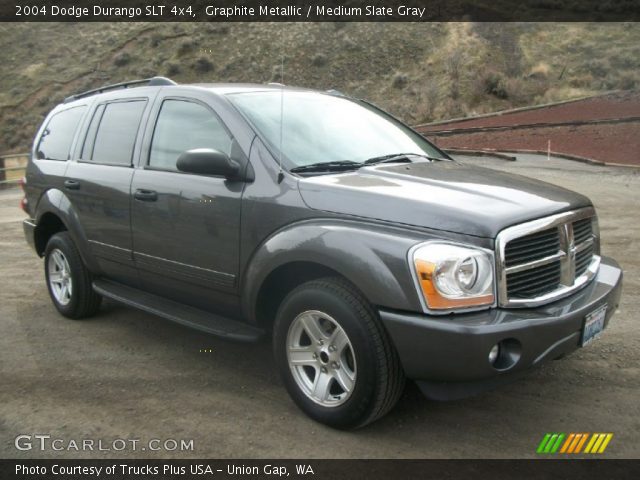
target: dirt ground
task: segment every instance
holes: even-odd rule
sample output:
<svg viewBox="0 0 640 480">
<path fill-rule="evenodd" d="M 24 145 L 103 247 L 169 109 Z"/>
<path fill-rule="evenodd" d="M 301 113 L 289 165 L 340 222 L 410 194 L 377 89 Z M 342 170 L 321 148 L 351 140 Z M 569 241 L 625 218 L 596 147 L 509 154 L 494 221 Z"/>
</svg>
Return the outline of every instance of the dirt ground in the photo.
<svg viewBox="0 0 640 480">
<path fill-rule="evenodd" d="M 529 125 L 541 123 L 551 124 L 555 123 L 611 119 L 636 118 L 640 116 L 640 91 L 623 91 L 579 100 L 552 105 L 542 108 L 532 108 L 506 113 L 466 119 L 455 121 L 438 123 L 419 127 L 422 132 L 450 130 L 448 129 L 506 126 L 517 125 Z"/>
<path fill-rule="evenodd" d="M 550 143 L 551 151 L 591 159 L 602 163 L 640 166 L 640 135 L 640 91 L 623 91 L 574 101 L 555 104 L 540 108 L 531 108 L 442 123 L 430 124 L 417 127 L 420 132 L 443 148 L 465 148 L 473 150 L 493 149 L 546 152 Z M 517 125 L 527 127 L 502 130 L 480 130 L 489 127 L 508 127 Z M 608 123 L 578 124 L 578 122 L 606 120 Z"/>
<path fill-rule="evenodd" d="M 443 148 L 462 148 L 482 150 L 488 147 L 498 150 L 532 150 L 546 152 L 550 140 L 552 152 L 559 152 L 608 163 L 640 166 L 640 121 L 620 123 L 570 126 L 540 127 L 467 133 L 458 133 L 448 136 L 426 136 Z"/>
<path fill-rule="evenodd" d="M 148 314 L 106 301 L 98 316 L 88 321 L 70 321 L 58 315 L 49 301 L 43 278 L 42 262 L 28 248 L 22 234 L 19 190 L 0 191 L 0 383 L 0 458 L 84 457 L 107 458 L 143 457 L 280 458 L 495 458 L 536 457 L 535 449 L 546 432 L 614 432 L 604 457 L 640 458 L 640 272 L 640 170 L 586 165 L 562 160 L 546 161 L 538 157 L 524 156 L 516 162 L 479 158 L 468 161 L 543 179 L 590 195 L 599 210 L 603 253 L 615 257 L 625 269 L 625 283 L 621 306 L 602 338 L 569 357 L 543 366 L 518 382 L 476 397 L 449 403 L 427 402 L 411 383 L 396 408 L 383 419 L 357 432 L 337 432 L 309 420 L 294 406 L 277 377 L 268 344 L 248 345 L 231 343 L 183 328 Z M 103 439 L 110 445 L 113 439 L 194 439 L 194 451 L 99 451 L 80 453 L 73 451 L 16 451 L 13 439 L 19 434 L 44 434 L 68 440 Z"/>
</svg>

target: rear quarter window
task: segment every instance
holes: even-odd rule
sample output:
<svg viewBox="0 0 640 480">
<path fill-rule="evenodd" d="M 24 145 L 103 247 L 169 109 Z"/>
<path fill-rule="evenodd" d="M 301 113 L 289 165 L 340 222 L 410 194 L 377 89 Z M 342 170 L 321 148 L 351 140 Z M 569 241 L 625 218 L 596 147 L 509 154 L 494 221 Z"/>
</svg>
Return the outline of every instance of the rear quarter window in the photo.
<svg viewBox="0 0 640 480">
<path fill-rule="evenodd" d="M 86 106 L 79 106 L 64 110 L 53 115 L 49 120 L 38 141 L 36 152 L 36 157 L 39 159 L 58 160 L 65 161 L 69 159 L 71 145 L 82 116 L 86 110 Z"/>
</svg>

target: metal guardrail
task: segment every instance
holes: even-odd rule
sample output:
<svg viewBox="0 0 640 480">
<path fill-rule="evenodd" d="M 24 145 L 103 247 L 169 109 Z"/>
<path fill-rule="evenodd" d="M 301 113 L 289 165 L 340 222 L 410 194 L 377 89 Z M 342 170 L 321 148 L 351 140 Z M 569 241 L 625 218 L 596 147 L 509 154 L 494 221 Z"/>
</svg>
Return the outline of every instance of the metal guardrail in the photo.
<svg viewBox="0 0 640 480">
<path fill-rule="evenodd" d="M 0 156 L 0 188 L 6 186 L 17 184 L 24 175 L 25 170 L 29 155 L 30 154 L 13 154 L 11 155 Z M 12 166 L 6 166 L 8 162 Z M 19 161 L 24 158 L 23 162 Z"/>
</svg>

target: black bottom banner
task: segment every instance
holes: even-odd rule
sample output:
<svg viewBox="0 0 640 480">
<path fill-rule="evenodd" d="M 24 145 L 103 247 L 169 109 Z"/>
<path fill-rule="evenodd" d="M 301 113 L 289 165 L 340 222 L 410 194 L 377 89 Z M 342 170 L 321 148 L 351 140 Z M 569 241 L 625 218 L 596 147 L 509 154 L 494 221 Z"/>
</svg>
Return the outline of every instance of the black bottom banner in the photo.
<svg viewBox="0 0 640 480">
<path fill-rule="evenodd" d="M 493 479 L 511 478 L 523 480 L 537 478 L 572 479 L 640 479 L 640 460 L 274 460 L 213 460 L 209 459 L 177 460 L 142 460 L 138 459 L 106 460 L 44 460 L 0 460 L 0 479 L 46 480 L 123 479 L 156 479 L 263 478 L 276 479 L 280 478 L 355 479 L 406 479 Z"/>
</svg>

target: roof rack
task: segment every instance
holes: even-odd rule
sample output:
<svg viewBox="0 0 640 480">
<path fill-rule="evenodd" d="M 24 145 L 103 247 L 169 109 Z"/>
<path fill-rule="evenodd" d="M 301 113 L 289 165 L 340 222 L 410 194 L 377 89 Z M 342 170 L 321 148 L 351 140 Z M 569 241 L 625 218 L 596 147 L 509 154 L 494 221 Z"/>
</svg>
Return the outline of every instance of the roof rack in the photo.
<svg viewBox="0 0 640 480">
<path fill-rule="evenodd" d="M 347 97 L 347 95 L 340 91 L 335 89 L 329 89 L 324 92 L 326 93 L 333 96 Z"/>
<path fill-rule="evenodd" d="M 138 86 L 145 83 L 148 86 L 162 86 L 177 85 L 177 83 L 172 80 L 165 77 L 156 76 L 151 78 L 129 81 L 105 86 L 90 90 L 77 94 L 65 98 L 64 103 L 68 103 L 75 100 L 97 94 L 112 90 L 129 88 L 133 86 Z"/>
</svg>

